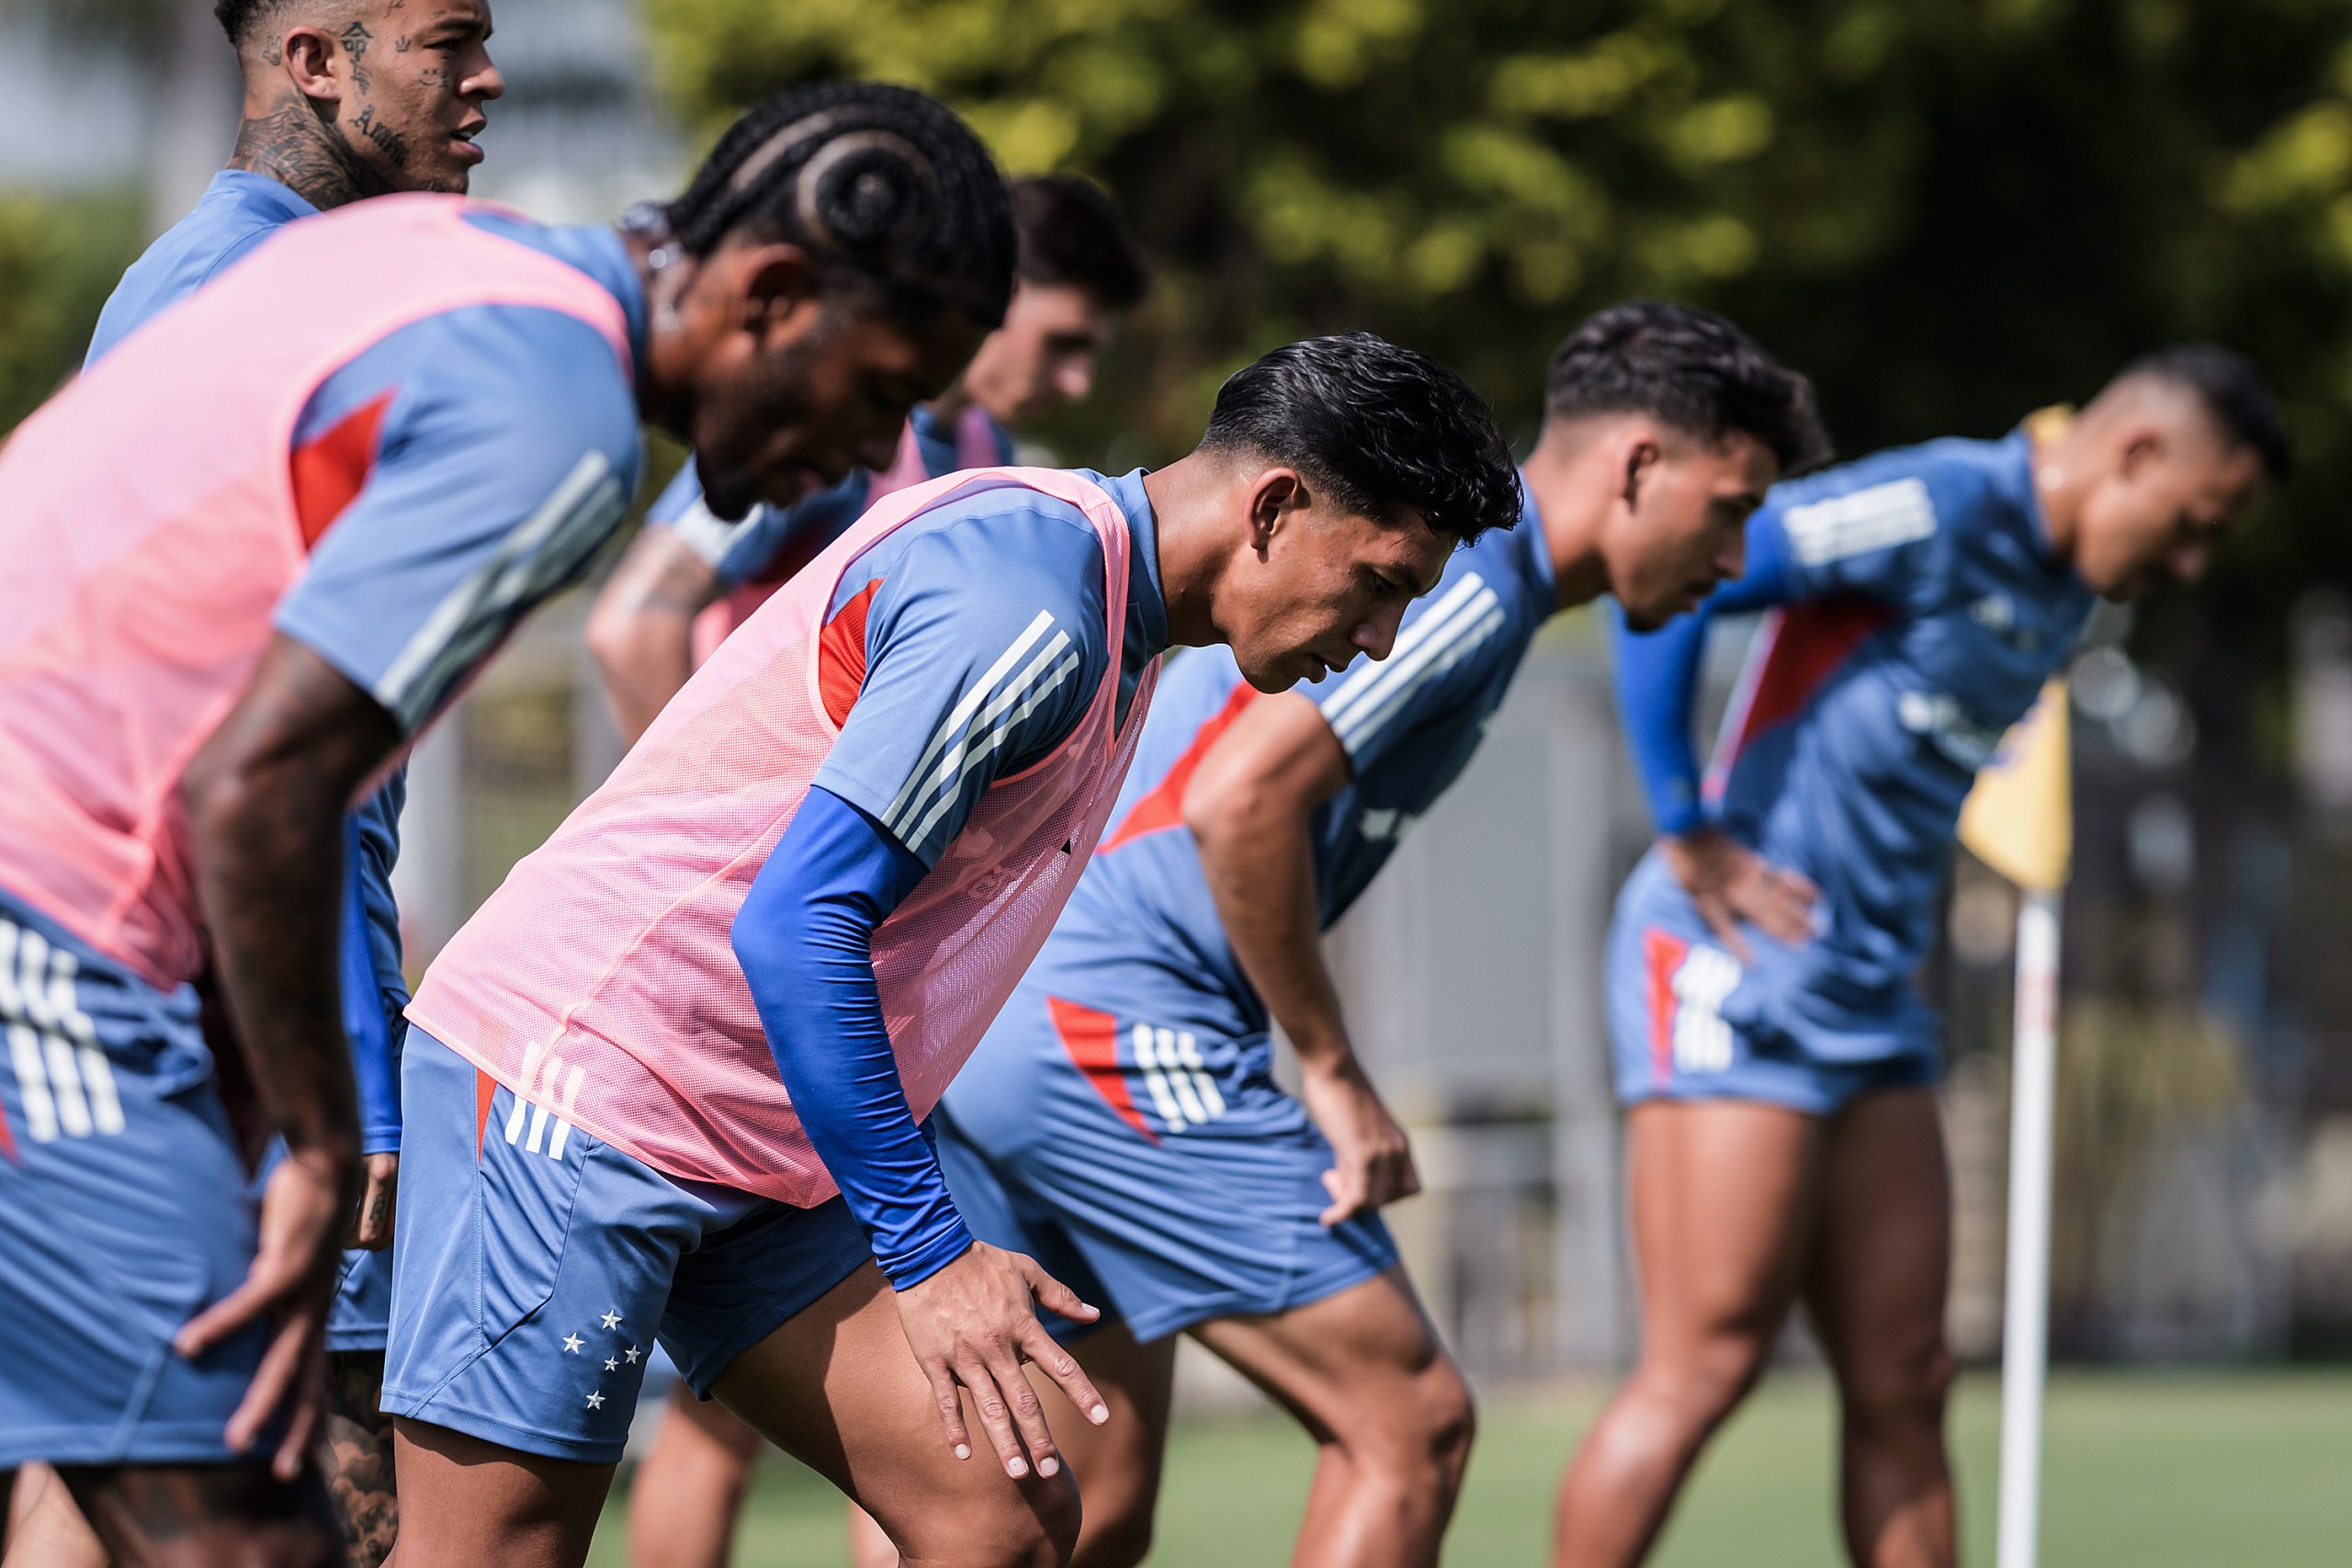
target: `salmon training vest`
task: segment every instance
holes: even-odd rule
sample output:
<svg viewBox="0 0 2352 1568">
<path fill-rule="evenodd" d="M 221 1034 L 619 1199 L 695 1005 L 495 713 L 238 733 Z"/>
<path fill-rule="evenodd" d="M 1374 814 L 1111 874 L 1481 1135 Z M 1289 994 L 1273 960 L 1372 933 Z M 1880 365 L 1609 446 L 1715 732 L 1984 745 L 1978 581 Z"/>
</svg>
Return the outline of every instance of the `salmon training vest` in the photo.
<svg viewBox="0 0 2352 1568">
<path fill-rule="evenodd" d="M 1142 728 L 1158 666 L 1146 669 L 1123 727 L 1116 722 L 1131 547 L 1125 514 L 1100 486 L 1061 470 L 997 468 L 947 475 L 888 496 L 764 604 L 680 691 L 605 784 L 514 871 L 428 970 L 408 1016 L 522 1099 L 674 1178 L 715 1182 L 806 1208 L 838 1191 L 797 1122 L 729 939 L 736 914 L 840 734 L 820 689 L 820 640 L 844 570 L 885 536 L 944 502 L 998 487 L 1025 487 L 1081 509 L 1099 538 L 1104 563 L 1107 661 L 1080 722 L 1046 759 L 993 784 L 932 870 L 876 931 L 871 946 L 884 1018 L 916 1118 L 926 1117 L 1044 942 L 1102 832 Z"/>
<path fill-rule="evenodd" d="M 607 339 L 625 380 L 633 373 L 623 306 L 585 273 L 468 222 L 462 198 L 409 194 L 290 225 L 219 282 L 156 317 L 22 423 L 0 457 L 0 886 L 163 989 L 197 975 L 205 951 L 178 785 L 189 761 L 239 697 L 272 633 L 272 615 L 331 519 L 299 504 L 290 455 L 295 427 L 314 391 L 334 373 L 396 330 L 451 310 L 491 304 L 539 307 L 578 317 Z"/>
</svg>

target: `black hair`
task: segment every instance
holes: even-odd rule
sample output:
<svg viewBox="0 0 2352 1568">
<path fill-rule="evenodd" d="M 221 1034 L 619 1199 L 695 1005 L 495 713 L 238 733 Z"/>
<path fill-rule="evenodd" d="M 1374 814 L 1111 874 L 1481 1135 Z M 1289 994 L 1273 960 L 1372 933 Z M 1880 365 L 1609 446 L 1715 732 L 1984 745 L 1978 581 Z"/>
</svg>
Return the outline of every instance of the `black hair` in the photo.
<svg viewBox="0 0 2352 1568">
<path fill-rule="evenodd" d="M 1809 378 L 1779 364 L 1730 321 L 1710 311 L 1675 303 L 1638 300 L 1610 306 L 1586 320 L 1562 342 L 1550 362 L 1545 405 L 1545 422 L 1613 412 L 1645 412 L 1683 432 L 1713 444 L 1735 430 L 1753 436 L 1773 452 L 1784 478 L 1827 462 L 1832 451 Z"/>
<path fill-rule="evenodd" d="M 672 241 L 690 255 L 706 255 L 738 231 L 790 241 L 844 280 L 877 288 L 894 312 L 919 318 L 951 305 L 988 329 L 1000 325 L 1012 288 L 1015 243 L 1004 181 L 978 138 L 951 110 L 921 92 L 897 85 L 837 81 L 784 89 L 759 100 L 719 140 L 685 192 L 662 209 Z"/>
<path fill-rule="evenodd" d="M 1510 451 L 1486 403 L 1464 379 L 1435 361 L 1364 332 L 1300 341 L 1271 352 L 1231 376 L 1220 389 L 1202 445 L 1204 449 L 1243 448 L 1297 468 L 1311 487 L 1325 490 L 1340 508 L 1387 525 L 1417 513 L 1433 531 L 1469 541 L 1489 528 L 1514 525 L 1522 503 Z"/>
<path fill-rule="evenodd" d="M 1105 194 L 1084 179 L 1068 175 L 1025 177 L 1012 183 L 1010 193 L 1018 243 L 1017 276 L 1023 280 L 1046 286 L 1076 288 L 1107 310 L 1126 310 L 1140 303 L 1149 288 L 1149 273 L 1115 207 Z"/>
<path fill-rule="evenodd" d="M 2222 430 L 2236 444 L 2255 451 L 2271 482 L 2284 481 L 2293 470 L 2293 454 L 2281 412 L 2251 360 L 2237 352 L 2213 344 L 2193 343 L 2165 347 L 2132 361 L 2117 378 L 2154 378 L 2195 392 Z"/>
<path fill-rule="evenodd" d="M 233 47 L 241 51 L 249 45 L 263 20 L 287 5 L 289 0 L 217 0 L 213 11 Z"/>
</svg>

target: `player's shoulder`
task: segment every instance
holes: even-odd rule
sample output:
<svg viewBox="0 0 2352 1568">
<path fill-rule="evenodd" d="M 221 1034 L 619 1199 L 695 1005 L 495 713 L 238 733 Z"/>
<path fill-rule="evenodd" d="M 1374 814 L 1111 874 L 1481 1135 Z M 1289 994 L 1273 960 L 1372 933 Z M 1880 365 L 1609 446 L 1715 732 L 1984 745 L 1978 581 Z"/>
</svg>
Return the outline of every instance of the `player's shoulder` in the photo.
<svg viewBox="0 0 2352 1568">
<path fill-rule="evenodd" d="M 1965 522 L 1987 501 L 2002 494 L 2005 466 L 2015 461 L 2007 443 L 1946 438 L 1882 451 L 1776 486 L 1770 499 L 1799 561 L 1815 562 L 1928 541 Z"/>
<path fill-rule="evenodd" d="M 1101 540 L 1084 509 L 1070 501 L 1012 480 L 980 481 L 956 492 L 901 527 L 886 542 L 896 555 L 967 566 L 986 575 L 974 578 L 972 586 L 985 592 L 995 584 L 1080 585 L 1090 575 L 1098 596 L 1102 586 L 1102 551 Z"/>
</svg>

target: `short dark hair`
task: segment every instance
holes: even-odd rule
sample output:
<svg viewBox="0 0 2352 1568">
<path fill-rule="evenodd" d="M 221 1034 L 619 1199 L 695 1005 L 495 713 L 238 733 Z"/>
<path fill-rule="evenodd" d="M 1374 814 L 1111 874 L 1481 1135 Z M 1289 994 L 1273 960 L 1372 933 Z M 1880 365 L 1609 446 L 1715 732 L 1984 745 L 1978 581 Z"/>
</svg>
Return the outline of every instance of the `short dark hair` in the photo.
<svg viewBox="0 0 2352 1568">
<path fill-rule="evenodd" d="M 262 22 L 270 15 L 285 7 L 290 0 L 217 0 L 213 12 L 223 28 L 232 46 L 241 51 L 252 43 Z"/>
<path fill-rule="evenodd" d="M 2219 426 L 2234 442 L 2256 452 L 2269 480 L 2279 483 L 2290 476 L 2294 464 L 2291 446 L 2280 411 L 2251 360 L 2232 349 L 2208 343 L 2190 343 L 2164 347 L 2132 361 L 2116 379 L 2145 378 L 2162 380 L 2195 392 Z"/>
<path fill-rule="evenodd" d="M 1773 452 L 1784 478 L 1826 463 L 1832 451 L 1808 378 L 1779 364 L 1730 321 L 1710 311 L 1670 302 L 1636 300 L 1608 307 L 1587 319 L 1561 343 L 1551 362 L 1546 392 L 1545 422 L 1614 412 L 1645 412 L 1677 429 L 1713 444 L 1735 430 L 1753 436 Z"/>
<path fill-rule="evenodd" d="M 690 254 L 707 255 L 738 230 L 790 241 L 846 277 L 877 288 L 894 312 L 919 319 L 949 304 L 989 329 L 1001 324 L 1012 288 L 1015 243 L 1005 183 L 981 141 L 951 110 L 924 94 L 902 86 L 852 81 L 785 88 L 760 100 L 721 137 L 684 193 L 662 209 L 672 240 Z"/>
<path fill-rule="evenodd" d="M 1012 183 L 1010 193 L 1018 243 L 1017 275 L 1023 282 L 1080 289 L 1106 310 L 1126 310 L 1139 303 L 1149 289 L 1149 273 L 1115 207 L 1104 193 L 1087 181 L 1069 175 L 1026 177 Z"/>
<path fill-rule="evenodd" d="M 1492 527 L 1512 527 L 1522 508 L 1519 484 L 1509 449 L 1486 403 L 1462 378 L 1426 356 L 1363 332 L 1297 342 L 1269 353 L 1228 378 L 1220 389 L 1202 445 L 1204 449 L 1246 449 L 1297 468 L 1312 486 L 1326 490 L 1342 509 L 1390 525 L 1415 512 L 1435 531 L 1468 541 Z"/>
</svg>

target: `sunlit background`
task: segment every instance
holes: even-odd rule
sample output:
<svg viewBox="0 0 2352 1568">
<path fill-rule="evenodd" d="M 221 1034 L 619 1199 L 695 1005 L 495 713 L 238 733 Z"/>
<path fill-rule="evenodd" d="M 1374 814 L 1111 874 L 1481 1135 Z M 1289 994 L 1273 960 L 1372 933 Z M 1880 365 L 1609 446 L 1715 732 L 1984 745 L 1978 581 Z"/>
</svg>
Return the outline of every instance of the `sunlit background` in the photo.
<svg viewBox="0 0 2352 1568">
<path fill-rule="evenodd" d="M 2111 1369 L 2265 1369 L 2246 1389 L 2352 1389 L 2326 1360 L 2352 1354 L 2352 6 L 2282 0 L 496 0 L 494 51 L 510 86 L 491 115 L 476 190 L 553 219 L 587 220 L 673 190 L 709 134 L 762 90 L 813 74 L 874 74 L 937 91 L 972 118 L 1012 173 L 1078 170 L 1113 189 L 1155 261 L 1160 287 L 1106 364 L 1100 395 L 1039 434 L 1052 458 L 1117 469 L 1182 451 L 1225 372 L 1261 349 L 1306 333 L 1365 326 L 1447 358 L 1477 381 L 1525 449 L 1549 348 L 1585 311 L 1631 294 L 1668 295 L 1723 309 L 1817 381 L 1842 451 L 2005 429 L 2036 406 L 2084 397 L 2132 354 L 2178 337 L 2214 337 L 2254 354 L 2287 400 L 2304 464 L 2201 588 L 2098 617 L 2075 669 L 2079 869 L 2067 903 L 2052 1345 L 2064 1361 Z M 1476 763 L 1337 936 L 1354 1023 L 1377 1077 L 1414 1120 L 1429 1194 L 1392 1215 L 1453 1347 L 1507 1416 L 1475 1471 L 1464 1529 L 1532 1552 L 1547 1477 L 1590 1404 L 1577 1382 L 1625 1366 L 1634 1346 L 1597 981 L 1608 903 L 1648 831 L 1615 731 L 1602 641 L 1582 614 L 1548 632 Z M 230 53 L 198 0 L 0 0 L 0 430 L 66 375 L 121 266 L 188 205 L 227 152 L 237 117 Z M 545 614 L 416 756 L 401 874 L 414 970 L 615 760 L 616 747 L 578 635 L 586 593 Z M 2012 893 L 1963 861 L 1928 987 L 1951 1017 L 1948 1118 L 1959 1198 L 1951 1331 L 1973 1366 L 1998 1353 Z M 2059 1385 L 2049 1509 L 2092 1557 L 2163 1562 L 2098 1532 L 2098 1421 L 2118 1387 L 2157 1389 L 2146 1422 L 2211 1434 L 2227 1416 L 2180 1416 L 2159 1391 L 2214 1398 L 2210 1382 L 2099 1378 Z M 2307 1505 L 2342 1526 L 2177 1561 L 2352 1561 L 2352 1508 L 2338 1489 Z M 1804 1479 L 1770 1492 L 1792 1518 L 1789 1562 L 1826 1560 L 1826 1427 Z M 1703 1476 L 1675 1550 L 1701 1562 L 1709 1508 L 1758 1473 L 1736 1443 Z M 1193 1427 L 1169 1505 L 1182 1532 L 1216 1510 L 1184 1466 L 1257 1432 Z M 1223 1561 L 1281 1561 L 1297 1487 L 1276 1495 L 1267 1540 L 1205 1524 Z M 1751 1420 L 1825 1423 L 1826 1394 L 1804 1382 Z M 2179 1483 L 2246 1499 L 2199 1458 L 2210 1438 L 2176 1454 Z M 1962 1479 L 1973 1510 L 1991 1487 L 1963 1404 Z M 2352 1475 L 2351 1418 L 2295 1443 L 2329 1445 Z M 1730 628 L 1714 649 L 1719 694 L 1745 637 Z M 1215 1405 L 1232 1391 L 1194 1368 L 1192 1397 Z M 1748 1527 L 1740 1561 L 1783 1561 Z M 1533 1476 L 1504 1502 L 1478 1476 Z"/>
</svg>

